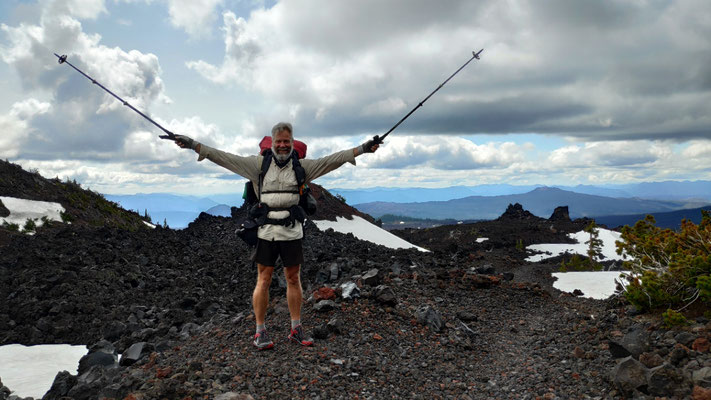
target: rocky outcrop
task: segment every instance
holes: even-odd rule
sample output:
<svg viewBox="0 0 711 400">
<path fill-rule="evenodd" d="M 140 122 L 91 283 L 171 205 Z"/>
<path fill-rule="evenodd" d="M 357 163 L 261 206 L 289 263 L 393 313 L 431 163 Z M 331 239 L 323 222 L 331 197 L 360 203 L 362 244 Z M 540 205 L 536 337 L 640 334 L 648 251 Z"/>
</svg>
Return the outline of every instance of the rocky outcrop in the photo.
<svg viewBox="0 0 711 400">
<path fill-rule="evenodd" d="M 555 208 L 551 216 L 548 220 L 553 222 L 558 221 L 570 221 L 568 206 L 560 206 Z"/>
<path fill-rule="evenodd" d="M 10 212 L 3 203 L 1 199 L 0 202 L 0 217 L 6 217 L 10 215 Z"/>
<path fill-rule="evenodd" d="M 503 214 L 496 221 L 515 220 L 522 220 L 539 219 L 539 218 L 523 208 L 522 204 L 517 203 L 513 204 L 509 204 L 507 208 Z"/>
</svg>

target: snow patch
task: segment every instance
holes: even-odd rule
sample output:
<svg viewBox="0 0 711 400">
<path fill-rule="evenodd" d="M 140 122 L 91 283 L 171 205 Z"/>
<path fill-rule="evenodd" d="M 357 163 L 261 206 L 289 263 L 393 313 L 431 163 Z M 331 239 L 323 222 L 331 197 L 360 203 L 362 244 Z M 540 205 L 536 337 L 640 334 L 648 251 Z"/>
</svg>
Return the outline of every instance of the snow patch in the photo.
<svg viewBox="0 0 711 400">
<path fill-rule="evenodd" d="M 58 221 L 62 222 L 61 213 L 65 211 L 64 207 L 60 204 L 55 202 L 49 202 L 29 200 L 10 197 L 0 196 L 0 200 L 10 212 L 10 215 L 6 217 L 0 217 L 0 224 L 6 222 L 9 224 L 17 224 L 23 231 L 25 223 L 29 219 L 35 220 L 36 227 L 43 225 L 42 217 L 45 217 L 50 220 Z"/>
<path fill-rule="evenodd" d="M 313 221 L 320 230 L 324 231 L 331 228 L 335 231 L 343 233 L 351 233 L 359 239 L 368 241 L 373 243 L 378 244 L 395 249 L 402 248 L 415 248 L 424 252 L 430 252 L 428 250 L 412 244 L 379 227 L 358 216 L 353 216 L 351 220 L 338 216 L 336 222 L 325 220 L 315 220 Z"/>
<path fill-rule="evenodd" d="M 78 365 L 80 358 L 87 354 L 88 350 L 86 346 L 60 344 L 29 346 L 17 344 L 0 346 L 0 376 L 4 385 L 13 390 L 13 394 L 21 398 L 30 397 L 41 399 L 50 388 L 58 371 L 68 371 L 74 375 L 78 373 Z"/>
<path fill-rule="evenodd" d="M 553 277 L 558 279 L 553 283 L 553 287 L 564 292 L 571 292 L 577 289 L 582 291 L 584 297 L 604 300 L 615 293 L 616 285 L 615 279 L 620 277 L 621 271 L 594 271 L 590 272 L 570 272 L 552 273 Z"/>
<path fill-rule="evenodd" d="M 578 232 L 567 235 L 578 242 L 571 244 L 567 243 L 561 244 L 536 244 L 527 246 L 527 249 L 538 252 L 545 252 L 542 254 L 537 254 L 527 257 L 525 261 L 536 262 L 563 254 L 566 252 L 573 254 L 587 255 L 588 245 L 584 243 L 590 239 L 590 234 L 584 231 Z M 620 239 L 621 233 L 614 231 L 601 228 L 598 228 L 599 234 L 598 238 L 602 241 L 601 252 L 602 254 L 601 261 L 616 260 L 622 260 L 622 256 L 618 255 L 616 252 L 615 242 Z"/>
</svg>

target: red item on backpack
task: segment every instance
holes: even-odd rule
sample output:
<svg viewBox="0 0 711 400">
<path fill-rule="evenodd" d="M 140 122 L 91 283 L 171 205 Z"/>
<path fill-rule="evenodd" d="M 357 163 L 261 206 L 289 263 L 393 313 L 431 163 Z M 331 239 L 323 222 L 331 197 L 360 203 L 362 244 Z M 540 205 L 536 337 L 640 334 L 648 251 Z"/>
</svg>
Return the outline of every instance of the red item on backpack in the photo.
<svg viewBox="0 0 711 400">
<path fill-rule="evenodd" d="M 306 156 L 307 148 L 306 144 L 298 140 L 294 140 L 293 145 L 294 151 L 296 151 L 299 159 L 304 159 Z M 272 140 L 271 136 L 264 136 L 264 138 L 260 141 L 259 145 L 260 149 L 260 154 L 263 155 L 265 150 L 271 149 L 272 145 Z"/>
</svg>

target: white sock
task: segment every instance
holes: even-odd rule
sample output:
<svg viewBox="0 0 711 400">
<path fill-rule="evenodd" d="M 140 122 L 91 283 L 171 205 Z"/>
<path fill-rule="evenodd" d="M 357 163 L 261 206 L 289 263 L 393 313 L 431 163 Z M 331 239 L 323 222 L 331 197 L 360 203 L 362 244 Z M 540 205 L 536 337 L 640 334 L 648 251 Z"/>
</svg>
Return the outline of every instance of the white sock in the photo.
<svg viewBox="0 0 711 400">
<path fill-rule="evenodd" d="M 300 319 L 296 319 L 298 320 L 291 320 L 291 329 L 295 329 L 296 327 L 300 325 Z"/>
<path fill-rule="evenodd" d="M 266 330 L 265 324 L 257 324 L 256 327 L 256 333 L 259 333 Z"/>
</svg>

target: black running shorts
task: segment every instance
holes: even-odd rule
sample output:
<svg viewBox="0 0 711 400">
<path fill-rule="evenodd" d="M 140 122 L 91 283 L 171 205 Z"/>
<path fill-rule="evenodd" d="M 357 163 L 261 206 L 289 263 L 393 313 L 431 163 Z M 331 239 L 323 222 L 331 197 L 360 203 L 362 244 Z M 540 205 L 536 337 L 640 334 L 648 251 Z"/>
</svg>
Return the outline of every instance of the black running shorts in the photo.
<svg viewBox="0 0 711 400">
<path fill-rule="evenodd" d="M 268 241 L 259 239 L 257 245 L 255 262 L 264 266 L 275 266 L 278 257 L 281 256 L 283 265 L 289 267 L 303 264 L 303 256 L 302 239 L 287 241 Z"/>
</svg>

